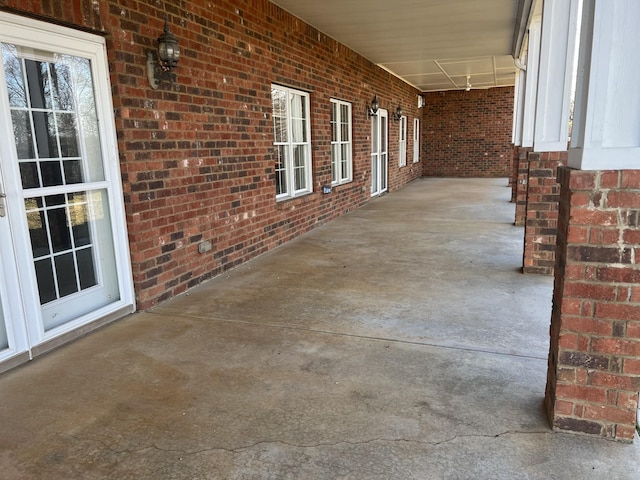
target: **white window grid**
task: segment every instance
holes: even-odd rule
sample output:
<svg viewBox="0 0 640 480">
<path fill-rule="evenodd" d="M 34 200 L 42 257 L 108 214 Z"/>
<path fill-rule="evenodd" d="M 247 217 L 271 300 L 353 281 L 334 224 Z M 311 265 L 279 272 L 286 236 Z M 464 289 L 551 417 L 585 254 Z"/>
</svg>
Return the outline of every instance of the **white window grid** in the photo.
<svg viewBox="0 0 640 480">
<path fill-rule="evenodd" d="M 416 118 L 414 120 L 413 143 L 413 163 L 419 162 L 420 158 L 420 119 Z"/>
<path fill-rule="evenodd" d="M 399 123 L 399 158 L 398 163 L 400 167 L 406 166 L 407 162 L 407 116 L 401 116 Z"/>
<path fill-rule="evenodd" d="M 331 147 L 332 185 L 338 185 L 350 182 L 352 181 L 352 107 L 351 103 L 335 99 L 331 99 Z"/>
<path fill-rule="evenodd" d="M 274 145 L 276 149 L 275 177 L 276 183 L 276 201 L 284 200 L 313 192 L 312 175 L 311 139 L 309 114 L 310 110 L 310 101 L 308 93 L 277 85 L 272 85 L 272 96 L 274 131 Z"/>
</svg>

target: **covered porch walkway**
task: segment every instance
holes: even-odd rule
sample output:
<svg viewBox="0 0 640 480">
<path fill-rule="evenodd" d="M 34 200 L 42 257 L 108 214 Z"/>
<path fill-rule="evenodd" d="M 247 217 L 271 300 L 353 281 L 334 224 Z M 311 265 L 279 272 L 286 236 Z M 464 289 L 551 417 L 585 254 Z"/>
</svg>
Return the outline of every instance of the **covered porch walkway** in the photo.
<svg viewBox="0 0 640 480">
<path fill-rule="evenodd" d="M 629 445 L 550 431 L 543 407 L 553 284 L 551 277 L 521 275 L 523 230 L 513 226 L 514 212 L 506 179 L 453 179 L 423 178 L 408 185 L 152 310 L 127 317 L 0 377 L 0 477 L 8 479 L 387 479 L 511 479 L 516 478 L 637 479 L 640 466 L 640 442 Z"/>
</svg>

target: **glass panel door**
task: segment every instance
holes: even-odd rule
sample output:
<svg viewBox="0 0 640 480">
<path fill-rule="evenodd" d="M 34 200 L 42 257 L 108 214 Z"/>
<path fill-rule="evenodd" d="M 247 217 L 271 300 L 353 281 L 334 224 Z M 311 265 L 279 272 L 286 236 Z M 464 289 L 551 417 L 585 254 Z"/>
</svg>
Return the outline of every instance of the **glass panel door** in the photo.
<svg viewBox="0 0 640 480">
<path fill-rule="evenodd" d="M 7 331 L 5 320 L 4 311 L 2 303 L 2 298 L 0 298 L 0 352 L 8 348 L 9 347 Z"/>
<path fill-rule="evenodd" d="M 388 115 L 387 110 L 379 109 L 376 116 L 372 117 L 372 133 L 371 137 L 372 141 L 371 158 L 371 195 L 375 196 L 387 190 L 388 152 Z"/>
<path fill-rule="evenodd" d="M 5 185 L 0 171 L 0 362 L 11 358 L 18 354 L 23 353 L 26 349 L 26 335 L 20 301 L 20 296 L 16 278 L 16 267 L 12 257 L 11 230 L 6 210 Z M 2 368 L 0 363 L 0 372 Z"/>
<path fill-rule="evenodd" d="M 90 61 L 84 58 L 25 48 L 12 44 L 2 43 L 2 53 L 15 145 L 15 159 L 19 170 L 24 198 L 24 212 L 27 222 L 40 303 L 42 307 L 44 330 L 49 330 L 90 311 L 118 299 L 118 288 L 107 198 Z"/>
</svg>

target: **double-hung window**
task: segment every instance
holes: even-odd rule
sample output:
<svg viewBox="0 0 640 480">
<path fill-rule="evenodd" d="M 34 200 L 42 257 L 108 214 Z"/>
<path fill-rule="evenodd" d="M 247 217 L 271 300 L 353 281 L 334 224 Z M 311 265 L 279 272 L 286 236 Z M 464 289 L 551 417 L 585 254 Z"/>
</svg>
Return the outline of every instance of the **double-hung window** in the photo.
<svg viewBox="0 0 640 480">
<path fill-rule="evenodd" d="M 332 184 L 337 185 L 352 181 L 352 108 L 351 104 L 340 100 L 331 99 L 331 143 L 332 177 Z"/>
<path fill-rule="evenodd" d="M 401 167 L 406 166 L 407 162 L 407 116 L 401 116 L 399 123 L 399 166 Z"/>
<path fill-rule="evenodd" d="M 310 108 L 308 93 L 272 84 L 272 96 L 274 131 L 274 142 L 276 158 L 275 169 L 276 193 L 276 200 L 284 200 L 312 192 L 312 172 L 310 126 L 309 116 Z"/>
</svg>

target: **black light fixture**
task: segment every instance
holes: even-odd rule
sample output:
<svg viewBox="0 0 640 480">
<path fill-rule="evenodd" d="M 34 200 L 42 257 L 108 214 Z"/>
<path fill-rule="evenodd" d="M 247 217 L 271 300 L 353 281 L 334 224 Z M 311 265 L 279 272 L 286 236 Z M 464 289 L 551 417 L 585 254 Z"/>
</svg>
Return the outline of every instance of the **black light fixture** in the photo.
<svg viewBox="0 0 640 480">
<path fill-rule="evenodd" d="M 402 118 L 403 112 L 401 105 L 399 104 L 396 110 L 392 115 L 393 116 L 393 120 L 397 122 Z"/>
<path fill-rule="evenodd" d="M 175 80 L 175 75 L 172 71 L 177 65 L 180 55 L 180 51 L 177 38 L 169 30 L 166 16 L 165 19 L 164 31 L 157 40 L 158 44 L 157 55 L 152 51 L 147 52 L 147 74 L 150 85 L 153 89 L 157 89 L 162 81 L 168 80 L 172 87 Z"/>
<path fill-rule="evenodd" d="M 377 95 L 375 95 L 370 104 L 367 104 L 367 116 L 370 117 L 377 116 L 378 111 L 379 107 L 379 103 L 377 97 Z"/>
</svg>

